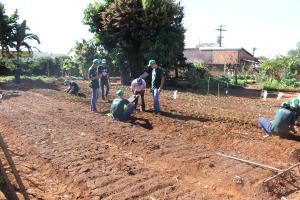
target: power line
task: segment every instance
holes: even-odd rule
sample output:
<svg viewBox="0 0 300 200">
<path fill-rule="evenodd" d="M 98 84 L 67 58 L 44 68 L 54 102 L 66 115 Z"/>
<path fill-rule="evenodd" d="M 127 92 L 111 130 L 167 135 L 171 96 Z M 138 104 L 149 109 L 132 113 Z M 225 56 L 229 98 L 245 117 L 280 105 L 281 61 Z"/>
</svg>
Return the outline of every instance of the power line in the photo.
<svg viewBox="0 0 300 200">
<path fill-rule="evenodd" d="M 217 29 L 215 30 L 219 31 L 219 36 L 217 40 L 217 42 L 219 45 L 219 47 L 222 47 L 222 39 L 225 37 L 222 36 L 222 32 L 226 31 L 228 31 L 222 28 L 227 25 L 219 25 Z"/>
</svg>

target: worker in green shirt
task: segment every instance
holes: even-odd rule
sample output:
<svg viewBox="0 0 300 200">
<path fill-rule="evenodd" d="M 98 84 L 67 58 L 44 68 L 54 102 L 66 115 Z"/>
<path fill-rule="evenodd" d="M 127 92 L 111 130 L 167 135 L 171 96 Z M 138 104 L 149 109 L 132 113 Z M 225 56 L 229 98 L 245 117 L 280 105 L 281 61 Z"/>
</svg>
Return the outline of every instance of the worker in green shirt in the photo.
<svg viewBox="0 0 300 200">
<path fill-rule="evenodd" d="M 94 58 L 92 66 L 90 67 L 88 71 L 89 83 L 89 87 L 90 87 L 92 92 L 90 93 L 92 94 L 91 101 L 91 110 L 92 112 L 96 112 L 97 111 L 96 106 L 97 99 L 99 95 L 99 77 L 97 69 L 100 64 L 99 60 Z"/>
<path fill-rule="evenodd" d="M 154 112 L 155 114 L 159 114 L 160 113 L 160 109 L 159 96 L 161 92 L 165 82 L 165 77 L 164 72 L 161 67 L 158 66 L 155 60 L 150 60 L 147 67 L 146 71 L 139 77 L 141 78 L 145 78 L 151 74 L 151 90 L 153 98 L 154 104 Z"/>
<path fill-rule="evenodd" d="M 131 115 L 133 112 L 135 108 L 135 106 L 134 104 L 129 102 L 128 100 L 124 98 L 124 92 L 121 90 L 119 90 L 115 93 L 117 94 L 117 98 L 114 99 L 112 103 L 111 110 L 112 115 L 114 119 L 124 121 L 129 120 L 131 119 Z"/>
<path fill-rule="evenodd" d="M 265 133 L 265 137 L 269 136 L 271 134 L 276 134 L 280 136 L 281 137 L 288 137 L 291 131 L 294 132 L 294 125 L 296 118 L 296 116 L 294 112 L 288 109 L 287 110 L 287 106 L 297 109 L 299 106 L 299 99 L 293 99 L 291 105 L 287 105 L 285 102 L 282 106 L 282 108 L 277 109 L 276 112 L 275 117 L 273 121 L 270 121 L 263 117 L 259 117 L 259 125 L 263 128 Z"/>
</svg>

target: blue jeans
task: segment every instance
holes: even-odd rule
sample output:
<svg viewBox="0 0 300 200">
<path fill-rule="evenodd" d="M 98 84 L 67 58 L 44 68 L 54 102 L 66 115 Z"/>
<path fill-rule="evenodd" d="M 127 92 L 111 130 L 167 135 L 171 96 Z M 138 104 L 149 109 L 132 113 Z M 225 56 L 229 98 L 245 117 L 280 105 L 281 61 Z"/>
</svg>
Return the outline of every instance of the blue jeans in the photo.
<svg viewBox="0 0 300 200">
<path fill-rule="evenodd" d="M 97 99 L 99 95 L 99 93 L 98 95 L 99 91 L 98 88 L 92 88 L 92 92 L 91 105 L 91 111 L 97 111 L 96 106 Z"/>
<path fill-rule="evenodd" d="M 131 115 L 133 112 L 135 108 L 135 105 L 133 103 L 129 103 L 131 104 L 128 104 L 126 109 L 124 111 L 123 116 L 121 120 L 125 120 L 123 121 L 129 120 L 131 119 Z"/>
<path fill-rule="evenodd" d="M 270 134 L 272 133 L 271 126 L 272 128 L 272 123 L 270 121 L 263 117 L 259 117 L 259 125 L 264 129 L 265 133 L 269 135 Z"/>
<path fill-rule="evenodd" d="M 158 89 L 155 88 L 152 93 L 154 102 L 154 113 L 156 114 L 160 112 L 159 97 L 159 93 Z"/>
</svg>

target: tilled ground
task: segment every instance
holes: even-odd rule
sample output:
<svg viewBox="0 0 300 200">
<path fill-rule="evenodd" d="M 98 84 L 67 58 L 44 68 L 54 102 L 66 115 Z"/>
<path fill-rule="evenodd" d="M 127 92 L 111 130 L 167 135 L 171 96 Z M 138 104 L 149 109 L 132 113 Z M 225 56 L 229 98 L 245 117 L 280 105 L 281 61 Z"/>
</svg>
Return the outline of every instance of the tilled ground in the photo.
<svg viewBox="0 0 300 200">
<path fill-rule="evenodd" d="M 24 91 L 13 92 L 10 87 L 3 86 L 5 96 L 0 105 L 0 129 L 8 145 L 28 191 L 33 199 L 189 199 L 277 199 L 283 197 L 290 199 L 300 199 L 298 180 L 282 179 L 276 180 L 265 186 L 261 182 L 275 173 L 268 170 L 218 156 L 217 152 L 236 156 L 283 169 L 299 161 L 300 150 L 299 138 L 295 136 L 294 140 L 281 139 L 275 136 L 267 138 L 262 138 L 262 131 L 257 124 L 258 115 L 272 117 L 278 102 L 263 102 L 259 99 L 253 98 L 204 96 L 197 94 L 178 92 L 178 99 L 174 100 L 171 91 L 163 91 L 161 98 L 162 115 L 156 116 L 151 111 L 134 113 L 136 120 L 129 122 L 114 121 L 106 115 L 111 103 L 98 101 L 98 113 L 90 113 L 89 108 L 89 99 L 69 97 L 62 92 L 60 87 L 42 85 L 44 89 L 29 90 L 25 84 Z M 153 107 L 149 92 L 146 99 L 148 108 Z M 84 92 L 89 92 L 84 81 L 81 85 Z M 114 94 L 116 88 L 112 88 L 111 94 Z M 128 88 L 123 88 L 128 93 Z"/>
</svg>

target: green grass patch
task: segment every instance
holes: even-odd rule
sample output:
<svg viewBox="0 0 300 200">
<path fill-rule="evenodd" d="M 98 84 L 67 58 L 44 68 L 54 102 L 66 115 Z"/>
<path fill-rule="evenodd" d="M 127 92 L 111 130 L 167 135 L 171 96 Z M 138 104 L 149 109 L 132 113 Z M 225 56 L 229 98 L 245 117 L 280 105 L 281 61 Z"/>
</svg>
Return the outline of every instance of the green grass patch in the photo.
<svg viewBox="0 0 300 200">
<path fill-rule="evenodd" d="M 22 79 L 25 80 L 35 80 L 50 81 L 54 81 L 58 79 L 55 77 L 39 76 L 21 76 L 21 81 Z M 0 83 L 2 83 L 11 82 L 15 80 L 14 76 L 0 76 Z"/>
<path fill-rule="evenodd" d="M 282 91 L 299 91 L 300 89 L 300 87 L 298 86 L 290 86 L 277 81 L 267 81 L 260 83 L 260 87 L 265 90 L 269 90 Z"/>
</svg>

